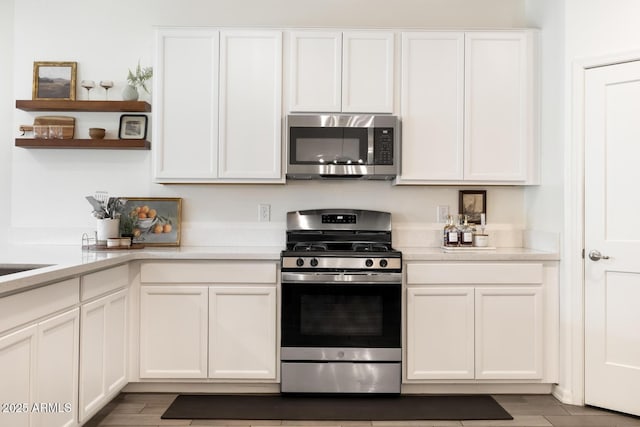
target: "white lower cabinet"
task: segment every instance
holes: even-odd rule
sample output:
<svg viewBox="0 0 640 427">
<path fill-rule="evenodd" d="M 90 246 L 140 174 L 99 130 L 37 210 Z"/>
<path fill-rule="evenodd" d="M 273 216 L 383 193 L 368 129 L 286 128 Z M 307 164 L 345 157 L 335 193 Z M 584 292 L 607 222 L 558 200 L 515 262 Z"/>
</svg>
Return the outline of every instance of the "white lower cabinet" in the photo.
<svg viewBox="0 0 640 427">
<path fill-rule="evenodd" d="M 277 309 L 276 264 L 272 262 L 227 262 L 159 263 L 149 262 L 141 265 L 140 328 L 140 378 L 188 379 L 193 378 L 220 380 L 246 380 L 275 381 L 277 341 L 276 335 Z"/>
<path fill-rule="evenodd" d="M 276 288 L 272 286 L 215 286 L 209 288 L 209 377 L 217 379 L 276 379 L 276 317 Z"/>
<path fill-rule="evenodd" d="M 542 286 L 528 287 L 480 288 L 475 290 L 475 336 L 476 360 L 475 375 L 476 379 L 542 379 L 543 342 L 542 337 L 543 326 Z"/>
<path fill-rule="evenodd" d="M 0 425 L 16 427 L 22 426 L 53 427 L 78 425 L 76 416 L 78 383 L 77 379 L 79 315 L 76 308 L 39 323 L 21 329 L 0 339 L 0 377 L 2 381 L 0 388 L 0 401 L 2 405 L 0 416 Z"/>
<path fill-rule="evenodd" d="M 86 421 L 98 411 L 126 385 L 127 381 L 127 311 L 128 289 L 121 290 L 85 304 L 81 308 L 80 383 L 79 389 L 80 421 Z"/>
<path fill-rule="evenodd" d="M 0 386 L 0 401 L 3 405 L 7 405 L 6 410 L 0 417 L 3 426 L 12 426 L 19 427 L 31 425 L 30 420 L 31 415 L 30 408 L 36 384 L 36 350 L 37 324 L 17 331 L 0 339 L 0 378 L 2 378 L 2 386 Z"/>
<path fill-rule="evenodd" d="M 552 294 L 556 289 L 553 283 L 545 283 L 544 264 L 502 263 L 408 263 L 407 268 L 407 355 L 407 380 L 515 380 L 555 382 L 557 370 L 557 333 L 556 299 Z"/>
<path fill-rule="evenodd" d="M 140 378 L 207 378 L 207 344 L 208 288 L 204 286 L 142 286 L 140 302 Z"/>
<path fill-rule="evenodd" d="M 467 287 L 448 288 L 438 287 L 414 287 L 407 290 L 407 373 L 408 379 L 474 379 L 474 289 Z"/>
</svg>

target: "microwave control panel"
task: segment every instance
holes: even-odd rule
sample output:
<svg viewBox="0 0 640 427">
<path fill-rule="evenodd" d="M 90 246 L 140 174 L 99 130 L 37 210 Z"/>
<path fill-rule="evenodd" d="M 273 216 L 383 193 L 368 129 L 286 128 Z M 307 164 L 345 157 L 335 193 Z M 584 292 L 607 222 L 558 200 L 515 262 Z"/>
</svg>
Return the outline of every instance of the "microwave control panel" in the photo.
<svg viewBox="0 0 640 427">
<path fill-rule="evenodd" d="M 374 165 L 394 165 L 394 128 L 374 128 Z"/>
</svg>

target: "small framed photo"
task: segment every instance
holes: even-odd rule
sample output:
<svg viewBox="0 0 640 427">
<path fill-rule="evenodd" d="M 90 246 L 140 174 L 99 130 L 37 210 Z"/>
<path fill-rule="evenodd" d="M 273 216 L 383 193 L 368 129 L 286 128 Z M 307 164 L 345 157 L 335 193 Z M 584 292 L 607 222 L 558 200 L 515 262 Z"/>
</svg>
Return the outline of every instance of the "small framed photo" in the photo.
<svg viewBox="0 0 640 427">
<path fill-rule="evenodd" d="M 121 115 L 119 129 L 119 139 L 146 139 L 147 133 L 147 121 L 148 119 L 146 115 Z"/>
<path fill-rule="evenodd" d="M 155 198 L 119 197 L 124 203 L 120 211 L 120 229 L 121 235 L 133 235 L 133 243 L 143 244 L 147 246 L 179 246 L 181 233 L 181 198 Z"/>
<path fill-rule="evenodd" d="M 77 66 L 77 62 L 34 62 L 33 73 L 32 100 L 76 100 L 76 86 Z"/>
<path fill-rule="evenodd" d="M 459 190 L 459 214 L 468 215 L 468 223 L 481 224 L 481 214 L 484 213 L 486 222 L 486 190 Z"/>
</svg>

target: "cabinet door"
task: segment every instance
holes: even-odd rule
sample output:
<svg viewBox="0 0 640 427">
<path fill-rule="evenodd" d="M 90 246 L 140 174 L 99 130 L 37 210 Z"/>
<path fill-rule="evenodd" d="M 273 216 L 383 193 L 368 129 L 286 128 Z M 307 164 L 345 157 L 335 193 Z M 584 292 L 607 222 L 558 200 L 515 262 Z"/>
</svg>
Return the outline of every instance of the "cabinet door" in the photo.
<svg viewBox="0 0 640 427">
<path fill-rule="evenodd" d="M 407 379 L 474 379 L 474 289 L 467 287 L 409 287 L 407 291 Z"/>
<path fill-rule="evenodd" d="M 223 31 L 220 37 L 220 113 L 219 146 L 219 177 L 235 179 L 281 179 L 281 115 L 282 61 L 282 34 L 278 31 Z"/>
<path fill-rule="evenodd" d="M 216 30 L 161 29 L 156 33 L 156 62 L 154 68 L 154 131 L 155 177 L 158 182 L 194 182 L 216 178 L 218 174 L 218 93 L 219 36 Z"/>
<path fill-rule="evenodd" d="M 207 286 L 142 286 L 140 304 L 140 378 L 206 378 L 207 374 Z"/>
<path fill-rule="evenodd" d="M 211 286 L 209 293 L 209 377 L 220 379 L 276 379 L 276 351 L 277 347 L 276 332 L 276 286 Z"/>
<path fill-rule="evenodd" d="M 475 32 L 466 34 L 465 55 L 465 180 L 524 181 L 528 178 L 528 163 L 536 154 L 532 151 L 533 137 L 533 126 L 532 121 L 535 105 L 533 94 L 533 78 L 530 58 L 531 48 L 526 32 Z"/>
<path fill-rule="evenodd" d="M 370 31 L 343 33 L 343 63 L 342 86 L 342 112 L 352 112 L 393 113 L 394 92 L 394 32 Z"/>
<path fill-rule="evenodd" d="M 289 110 L 295 112 L 341 112 L 342 48 L 342 32 L 328 32 L 304 31 L 290 33 L 291 50 L 290 55 L 290 93 Z"/>
<path fill-rule="evenodd" d="M 8 413 L 1 413 L 0 418 L 3 426 L 24 427 L 31 425 L 30 419 L 33 415 L 31 411 L 31 404 L 35 401 L 34 394 L 36 383 L 36 347 L 37 325 L 33 325 L 6 336 L 0 339 L 0 377 L 2 382 L 0 388 L 0 403 L 14 404 Z"/>
<path fill-rule="evenodd" d="M 40 411 L 33 411 L 34 425 L 45 427 L 77 426 L 78 390 L 79 330 L 79 309 L 76 308 L 68 312 L 38 324 L 38 342 L 37 371 L 34 405 L 43 405 Z M 49 408 L 52 403 L 55 407 Z"/>
<path fill-rule="evenodd" d="M 464 33 L 415 32 L 402 34 L 402 68 L 401 89 L 402 149 L 401 176 L 398 182 L 407 182 L 425 180 L 463 180 L 463 123 L 464 101 Z"/>
<path fill-rule="evenodd" d="M 85 421 L 94 414 L 126 385 L 127 335 L 127 302 L 128 290 L 126 289 L 81 306 L 80 383 L 80 422 Z"/>
<path fill-rule="evenodd" d="M 493 287 L 493 288 L 476 288 L 476 310 L 475 314 L 476 340 L 476 379 L 542 379 L 543 328 L 542 289 L 538 287 Z"/>
</svg>

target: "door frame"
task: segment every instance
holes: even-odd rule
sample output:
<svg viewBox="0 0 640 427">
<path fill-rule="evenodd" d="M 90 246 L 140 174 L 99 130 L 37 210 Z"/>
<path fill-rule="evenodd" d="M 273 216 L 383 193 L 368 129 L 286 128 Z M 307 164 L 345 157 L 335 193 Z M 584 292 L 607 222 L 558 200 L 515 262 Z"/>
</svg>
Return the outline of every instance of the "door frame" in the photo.
<svg viewBox="0 0 640 427">
<path fill-rule="evenodd" d="M 565 320 L 566 327 L 561 327 L 561 358 L 560 365 L 564 371 L 561 375 L 561 383 L 554 388 L 553 395 L 563 402 L 584 406 L 585 396 L 585 365 L 584 361 L 585 349 L 584 341 L 585 327 L 585 277 L 584 270 L 585 266 L 583 253 L 585 241 L 584 208 L 585 192 L 584 181 L 585 165 L 584 161 L 585 143 L 585 83 L 586 71 L 593 68 L 640 60 L 640 49 L 621 53 L 603 56 L 577 59 L 571 62 L 571 78 L 569 90 L 570 105 L 568 137 L 564 153 L 565 170 L 569 171 L 564 180 L 564 235 L 562 253 L 564 265 L 561 282 L 565 284 L 561 297 L 565 301 L 561 306 L 561 319 Z"/>
</svg>

